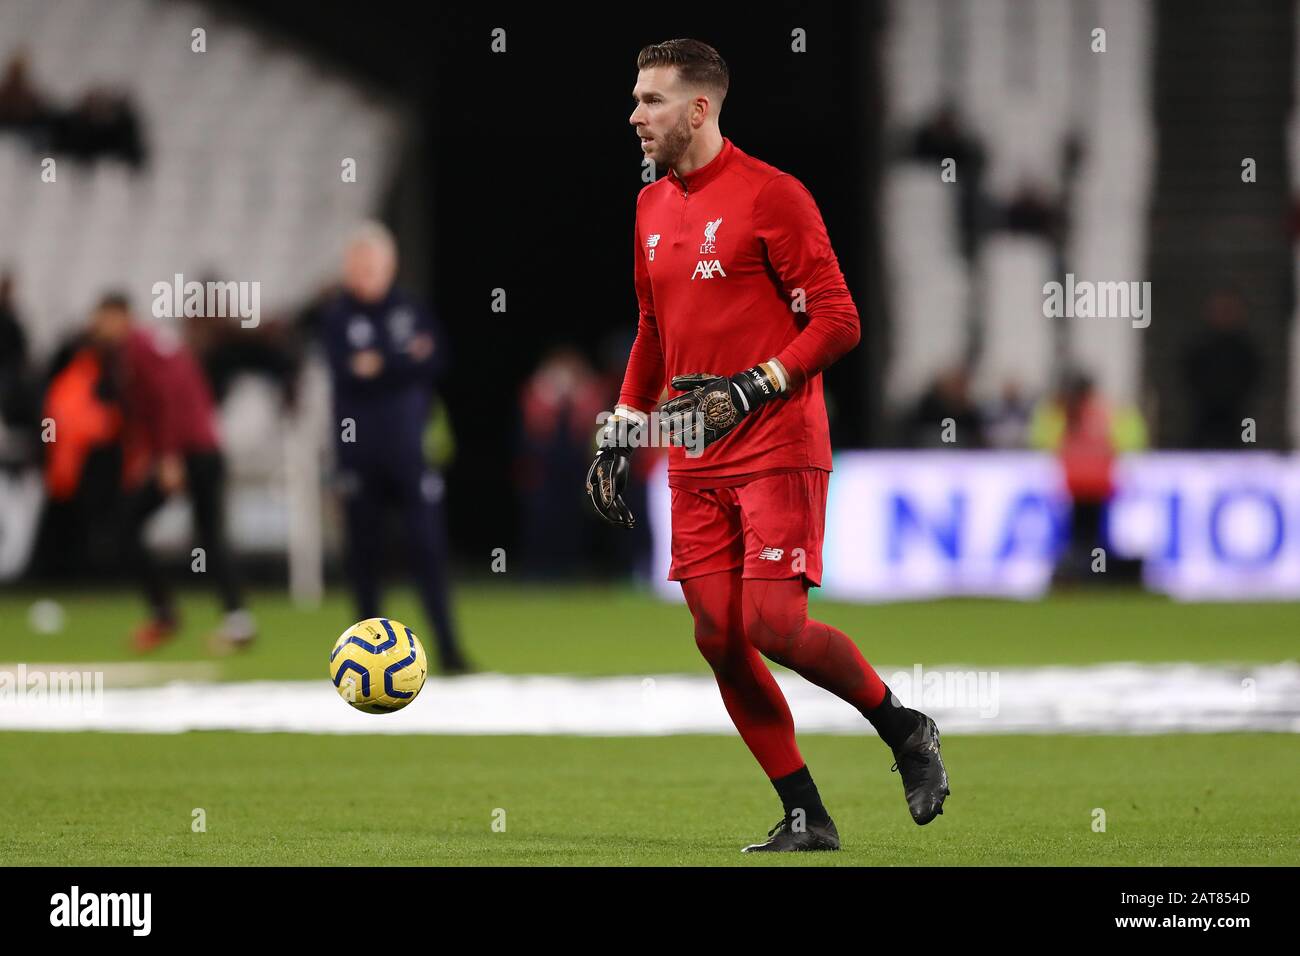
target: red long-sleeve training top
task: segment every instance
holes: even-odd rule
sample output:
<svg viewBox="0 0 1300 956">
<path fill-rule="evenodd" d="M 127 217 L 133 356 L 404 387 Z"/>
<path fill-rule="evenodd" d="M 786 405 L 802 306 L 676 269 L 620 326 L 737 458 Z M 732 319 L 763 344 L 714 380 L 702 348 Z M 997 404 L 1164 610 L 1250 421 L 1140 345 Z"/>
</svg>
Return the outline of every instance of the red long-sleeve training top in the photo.
<svg viewBox="0 0 1300 956">
<path fill-rule="evenodd" d="M 153 461 L 164 455 L 211 451 L 219 447 L 219 438 L 215 406 L 206 377 L 189 349 L 171 329 L 132 328 L 126 341 L 123 355 L 125 380 L 123 407 L 127 443 Z"/>
<path fill-rule="evenodd" d="M 743 483 L 756 476 L 808 468 L 831 470 L 829 433 L 820 372 L 858 343 L 860 320 L 813 197 L 796 178 L 749 156 L 724 138 L 722 150 L 710 163 L 681 178 L 673 172 L 640 190 L 636 212 L 634 273 L 640 316 L 619 402 L 646 413 L 653 409 L 673 376 L 700 371 L 728 376 L 774 357 L 804 382 L 786 398 L 772 400 L 698 457 L 688 457 L 684 448 L 669 449 L 669 480 L 676 487 L 718 487 Z"/>
</svg>

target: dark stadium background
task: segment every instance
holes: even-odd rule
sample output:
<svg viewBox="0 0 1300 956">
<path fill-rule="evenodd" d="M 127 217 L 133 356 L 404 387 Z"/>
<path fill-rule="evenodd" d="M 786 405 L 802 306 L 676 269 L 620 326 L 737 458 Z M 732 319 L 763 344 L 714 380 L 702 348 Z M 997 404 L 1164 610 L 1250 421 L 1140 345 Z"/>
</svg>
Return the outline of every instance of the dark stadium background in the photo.
<svg viewBox="0 0 1300 956">
<path fill-rule="evenodd" d="M 454 542 L 462 552 L 513 540 L 512 420 L 518 415 L 518 386 L 551 344 L 576 343 L 596 362 L 610 337 L 634 332 L 636 309 L 630 271 L 635 194 L 643 186 L 638 145 L 628 123 L 637 51 L 649 42 L 692 35 L 718 44 L 731 69 L 732 85 L 723 116 L 723 131 L 745 150 L 801 178 L 818 200 L 846 277 L 865 320 L 864 344 L 825 376 L 837 444 L 869 445 L 879 406 L 880 350 L 873 337 L 880 283 L 870 280 L 871 183 L 880 115 L 870 102 L 876 58 L 868 37 L 881 15 L 870 3 L 763 4 L 764 32 L 744 30 L 754 7 L 744 4 L 693 5 L 675 13 L 663 6 L 619 8 L 437 4 L 420 9 L 402 2 L 226 2 L 225 6 L 317 52 L 413 106 L 423 123 L 423 141 L 408 152 L 387 212 L 404 250 L 403 280 L 428 295 L 448 327 L 455 360 L 443 391 L 456 426 L 458 455 L 448 476 Z M 817 56 L 792 53 L 789 30 L 803 27 Z M 491 30 L 507 29 L 507 54 L 491 53 Z M 506 314 L 489 309 L 494 287 L 507 291 Z M 574 495 L 582 494 L 582 474 L 573 475 Z"/>
<path fill-rule="evenodd" d="M 882 167 L 893 158 L 884 124 L 883 45 L 889 41 L 888 9 L 882 3 L 764 3 L 762 30 L 747 30 L 756 9 L 743 3 L 602 8 L 452 3 L 416 8 L 401 2 L 370 3 L 222 0 L 219 4 L 299 46 L 305 44 L 344 69 L 406 102 L 420 120 L 421 139 L 408 150 L 385 215 L 403 242 L 405 283 L 428 296 L 449 325 L 456 359 L 445 389 L 461 451 L 449 475 L 454 541 L 460 551 L 514 539 L 510 438 L 501 425 L 516 416 L 518 386 L 551 344 L 575 343 L 597 362 L 617 335 L 630 336 L 635 318 L 628 239 L 640 177 L 639 154 L 627 123 L 636 52 L 646 43 L 677 36 L 698 36 L 719 46 L 733 73 L 722 127 L 742 148 L 802 178 L 817 198 L 863 320 L 863 344 L 824 376 L 836 447 L 877 447 L 891 443 L 882 388 L 890 356 L 890 317 L 879 204 Z M 1294 68 L 1294 11 L 1288 4 L 1161 0 L 1152 5 L 1153 178 L 1146 271 L 1160 292 L 1161 319 L 1143 340 L 1143 384 L 1153 446 L 1187 448 L 1193 426 L 1178 357 L 1198 327 L 1199 310 L 1209 290 L 1224 283 L 1245 292 L 1264 359 L 1257 410 L 1259 448 L 1289 448 L 1285 353 L 1294 299 L 1291 184 L 1275 173 L 1286 166 L 1285 122 L 1293 105 L 1288 78 Z M 1004 28 L 1013 36 L 1034 24 L 1034 4 L 1008 7 Z M 1069 8 L 1081 35 L 1104 13 L 1098 4 L 1084 0 Z M 1241 156 L 1257 157 L 1260 180 L 1243 192 L 1238 175 Z M 973 27 L 956 4 L 943 28 L 951 38 Z M 488 308 L 492 288 L 507 289 L 508 312 L 498 316 Z M 810 54 L 791 53 L 789 30 L 806 29 Z M 955 57 L 938 65 L 950 91 L 961 71 Z M 491 30 L 507 28 L 508 53 L 490 52 Z M 1060 70 L 1101 70 L 1084 54 Z"/>
<path fill-rule="evenodd" d="M 1014 93 L 1018 69 L 1036 94 L 1064 77 L 1080 95 L 1085 169 L 1110 150 L 1114 111 L 1095 97 L 1110 62 L 1089 53 L 1083 37 L 1114 8 L 1089 0 L 1062 4 L 1075 40 L 1046 56 L 1029 41 L 1052 18 L 1034 3 L 935 6 L 928 42 L 902 72 L 889 57 L 906 44 L 903 8 L 879 2 L 773 3 L 756 10 L 741 3 L 617 8 L 498 6 L 465 2 L 432 4 L 219 0 L 203 9 L 255 27 L 261 44 L 307 53 L 404 110 L 403 155 L 382 212 L 402 244 L 402 283 L 434 305 L 449 330 L 452 365 L 441 389 L 456 432 L 457 456 L 448 474 L 453 543 L 467 570 L 481 569 L 488 548 L 519 544 L 518 422 L 521 385 L 553 346 L 572 343 L 606 371 L 627 351 L 636 317 L 629 258 L 635 194 L 643 185 L 639 150 L 627 121 L 637 52 L 644 44 L 676 36 L 698 36 L 718 45 L 732 70 L 722 129 L 745 150 L 803 179 L 818 201 L 863 320 L 863 343 L 824 375 L 837 450 L 897 445 L 900 389 L 887 387 L 890 375 L 906 377 L 905 402 L 923 395 L 933 371 L 899 363 L 899 342 L 929 313 L 952 318 L 922 349 L 978 359 L 979 322 L 998 311 L 971 294 L 953 308 L 908 313 L 890 294 L 937 282 L 953 257 L 953 235 L 928 233 L 911 276 L 886 260 L 917 216 L 907 202 L 884 209 L 885 197 L 909 162 L 903 147 L 923 117 L 898 107 L 907 89 L 888 89 L 886 75 L 924 79 L 927 98 L 955 100 L 978 114 L 979 99 L 958 86 L 977 57 L 962 45 L 989 16 L 1007 39 L 1007 62 L 995 68 L 1004 92 Z M 1257 451 L 1290 448 L 1287 362 L 1293 321 L 1296 206 L 1288 169 L 1288 121 L 1293 107 L 1295 9 L 1281 3 L 1166 2 L 1142 7 L 1150 23 L 1129 35 L 1140 47 L 1142 85 L 1122 88 L 1150 119 L 1139 135 L 1149 148 L 1150 193 L 1141 193 L 1142 240 L 1123 267 L 1158 289 L 1160 320 L 1129 340 L 1140 369 L 1125 400 L 1141 411 L 1154 448 L 1195 448 L 1194 387 L 1180 366 L 1213 288 L 1225 285 L 1243 292 L 1260 367 L 1250 412 L 1258 423 Z M 1008 168 L 1016 143 L 986 116 L 971 115 L 971 129 Z M 1045 328 L 1037 311 L 1012 313 L 1003 306 L 1001 320 L 1022 322 L 1029 336 Z M 584 513 L 592 552 L 616 541 Z M 1245 187 L 1238 174 L 1242 155 L 1258 160 L 1259 180 Z M 582 468 L 574 467 L 570 503 L 581 508 Z M 789 48 L 794 28 L 806 30 L 808 53 Z M 490 49 L 495 27 L 507 30 L 507 53 Z M 509 297 L 504 315 L 489 307 L 497 287 Z M 1046 401 L 1056 368 L 1029 395 Z M 1025 360 L 1038 371 L 1051 364 L 1038 353 Z M 221 118 L 204 122 L 219 137 Z M 1094 372 L 1111 357 L 1093 355 Z"/>
</svg>

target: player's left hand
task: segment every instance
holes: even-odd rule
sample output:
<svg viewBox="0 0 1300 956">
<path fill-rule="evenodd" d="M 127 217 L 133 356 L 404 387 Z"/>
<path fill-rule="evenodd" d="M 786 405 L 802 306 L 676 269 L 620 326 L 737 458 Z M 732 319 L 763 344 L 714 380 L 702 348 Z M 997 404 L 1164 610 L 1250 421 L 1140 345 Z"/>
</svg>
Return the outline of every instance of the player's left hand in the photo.
<svg viewBox="0 0 1300 956">
<path fill-rule="evenodd" d="M 691 373 L 672 377 L 671 387 L 686 393 L 661 403 L 656 409 L 661 422 L 665 422 L 670 445 L 686 446 L 691 457 L 697 456 L 706 448 L 729 434 L 744 418 L 775 397 L 784 393 L 787 380 L 783 370 L 772 360 L 726 378 L 710 373 Z"/>
</svg>

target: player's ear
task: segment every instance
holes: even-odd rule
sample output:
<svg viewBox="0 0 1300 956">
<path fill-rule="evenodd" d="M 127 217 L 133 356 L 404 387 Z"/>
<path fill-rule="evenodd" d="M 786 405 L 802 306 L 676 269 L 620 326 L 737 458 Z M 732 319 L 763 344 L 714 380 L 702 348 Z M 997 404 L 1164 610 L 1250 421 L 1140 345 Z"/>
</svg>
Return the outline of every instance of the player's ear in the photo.
<svg viewBox="0 0 1300 956">
<path fill-rule="evenodd" d="M 705 96 L 701 95 L 694 98 L 692 102 L 691 122 L 692 128 L 697 129 L 701 127 L 705 122 L 710 114 L 711 105 L 709 99 Z"/>
</svg>

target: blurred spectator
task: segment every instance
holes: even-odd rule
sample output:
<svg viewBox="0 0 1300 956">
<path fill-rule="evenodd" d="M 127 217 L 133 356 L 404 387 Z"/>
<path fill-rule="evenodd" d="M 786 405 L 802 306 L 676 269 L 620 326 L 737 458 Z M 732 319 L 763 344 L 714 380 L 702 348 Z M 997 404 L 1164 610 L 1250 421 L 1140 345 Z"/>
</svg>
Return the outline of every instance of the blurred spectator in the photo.
<svg viewBox="0 0 1300 956">
<path fill-rule="evenodd" d="M 19 369 L 25 369 L 27 358 L 27 344 L 25 334 L 18 319 L 13 301 L 13 280 L 11 272 L 0 275 L 0 374 L 10 373 Z"/>
<path fill-rule="evenodd" d="M 333 379 L 336 449 L 347 531 L 347 569 L 361 619 L 382 616 L 379 576 L 384 563 L 383 522 L 390 504 L 400 509 L 411 553 L 410 567 L 435 638 L 442 672 L 450 675 L 470 672 L 454 631 L 449 592 L 444 478 L 426 457 L 425 444 L 436 378 L 448 367 L 447 338 L 431 314 L 393 284 L 397 268 L 397 244 L 388 229 L 376 222 L 363 226 L 348 244 L 343 269 L 343 289 L 317 315 Z"/>
<path fill-rule="evenodd" d="M 105 86 L 93 87 L 85 91 L 73 107 L 66 110 L 59 109 L 37 90 L 30 77 L 27 56 L 22 51 L 9 60 L 0 83 L 0 132 L 8 131 L 26 136 L 36 148 L 46 148 L 88 162 L 103 157 L 116 158 L 138 169 L 145 162 L 145 150 L 138 112 L 125 92 Z"/>
<path fill-rule="evenodd" d="M 985 151 L 978 138 L 963 126 L 955 104 L 948 102 L 943 105 L 915 131 L 908 149 L 908 158 L 938 164 L 948 159 L 955 160 L 959 239 L 960 249 L 967 262 L 974 262 L 983 228 L 983 181 L 986 164 Z"/>
<path fill-rule="evenodd" d="M 42 514 L 33 566 L 37 574 L 58 580 L 121 566 L 121 549 L 117 539 L 122 490 L 121 411 L 107 384 L 103 358 L 85 334 L 78 334 L 59 347 L 50 365 L 41 418 L 54 423 L 53 441 L 43 442 L 46 504 Z"/>
<path fill-rule="evenodd" d="M 1009 232 L 1029 235 L 1055 241 L 1059 236 L 1063 227 L 1064 216 L 1059 204 L 1052 200 L 1042 186 L 1030 180 L 1025 180 L 1019 186 L 1016 192 L 1003 208 L 1002 228 Z"/>
<path fill-rule="evenodd" d="M 587 544 L 573 529 L 586 526 L 584 499 L 574 492 L 573 477 L 586 469 L 605 393 L 601 381 L 582 353 L 570 346 L 560 346 L 547 354 L 521 388 L 521 434 L 518 480 L 523 503 L 524 564 L 531 576 L 559 579 L 581 571 Z"/>
<path fill-rule="evenodd" d="M 984 433 L 989 447 L 1001 449 L 1021 449 L 1026 446 L 1029 425 L 1033 412 L 1033 406 L 1023 395 L 1019 383 L 1014 379 L 1010 378 L 1004 381 L 999 398 L 986 410 L 984 418 Z"/>
<path fill-rule="evenodd" d="M 53 120 L 53 112 L 46 100 L 35 88 L 29 76 L 27 55 L 20 51 L 11 58 L 0 81 L 0 131 L 10 131 L 26 135 L 39 142 L 43 142 Z"/>
<path fill-rule="evenodd" d="M 30 372 L 27 339 L 14 306 L 12 275 L 6 273 L 0 276 L 0 424 L 15 429 L 31 428 L 34 424 L 34 398 Z"/>
<path fill-rule="evenodd" d="M 108 295 L 101 301 L 92 318 L 91 337 L 104 371 L 100 393 L 117 399 L 121 410 L 125 487 L 121 534 L 127 561 L 141 578 L 153 618 L 135 632 L 135 649 L 146 652 L 174 637 L 179 623 L 173 593 L 143 540 L 145 523 L 170 497 L 184 492 L 190 500 L 199 543 L 203 550 L 204 578 L 215 583 L 226 613 L 213 639 L 213 650 L 245 649 L 255 637 L 254 623 L 244 606 L 241 588 L 224 537 L 224 467 L 218 440 L 216 415 L 210 389 L 191 351 L 171 328 L 136 326 L 127 299 L 120 295 Z"/>
<path fill-rule="evenodd" d="M 969 393 L 969 374 L 965 367 L 958 365 L 943 371 L 927 390 L 903 421 L 902 443 L 907 447 L 920 448 L 955 448 L 976 449 L 986 447 L 983 422 Z M 955 427 L 949 431 L 949 419 Z M 953 441 L 943 440 L 950 435 Z"/>
<path fill-rule="evenodd" d="M 1262 353 L 1246 329 L 1246 305 L 1241 295 L 1233 290 L 1223 289 L 1211 294 L 1205 306 L 1205 330 L 1186 350 L 1183 361 L 1184 385 L 1192 404 L 1192 430 L 1187 447 L 1202 449 L 1241 449 L 1242 442 L 1243 419 L 1252 415 L 1250 400 L 1255 391 L 1262 364 Z"/>
<path fill-rule="evenodd" d="M 80 344 L 52 378 L 45 397 L 44 415 L 55 427 L 54 440 L 47 443 L 45 478 L 48 495 L 53 501 L 64 501 L 73 497 L 81 487 L 88 460 L 95 451 L 119 442 L 122 424 L 119 406 L 108 399 L 105 379 L 106 361 L 97 349 Z"/>
<path fill-rule="evenodd" d="M 292 323 L 281 320 L 262 321 L 254 327 L 242 328 L 239 318 L 200 315 L 186 317 L 184 324 L 186 341 L 202 365 L 218 405 L 223 403 L 234 379 L 241 374 L 255 374 L 270 380 L 280 391 L 283 404 L 290 409 L 295 405 L 297 380 L 301 362 L 301 343 L 298 330 Z M 213 274 L 199 280 L 206 289 L 219 280 Z"/>
<path fill-rule="evenodd" d="M 1097 390 L 1091 376 L 1075 370 L 1069 373 L 1056 396 L 1038 406 L 1031 428 L 1034 446 L 1055 452 L 1060 458 L 1071 506 L 1069 543 L 1061 555 L 1055 580 L 1076 582 L 1090 577 L 1095 549 L 1105 547 L 1105 512 L 1114 491 L 1113 461 L 1121 453 L 1138 450 L 1146 446 L 1146 425 L 1134 408 L 1112 409 Z M 1123 578 L 1117 561 L 1106 561 L 1112 580 Z"/>
<path fill-rule="evenodd" d="M 124 93 L 104 87 L 88 90 L 75 108 L 59 116 L 55 123 L 52 148 L 83 161 L 91 161 L 103 157 L 119 159 L 138 169 L 144 164 L 145 154 L 138 118 L 134 107 Z"/>
</svg>

